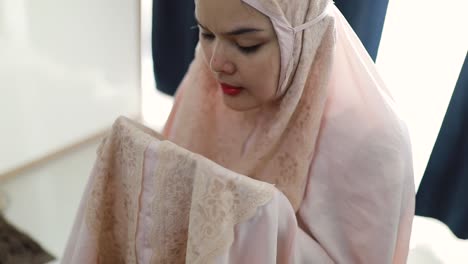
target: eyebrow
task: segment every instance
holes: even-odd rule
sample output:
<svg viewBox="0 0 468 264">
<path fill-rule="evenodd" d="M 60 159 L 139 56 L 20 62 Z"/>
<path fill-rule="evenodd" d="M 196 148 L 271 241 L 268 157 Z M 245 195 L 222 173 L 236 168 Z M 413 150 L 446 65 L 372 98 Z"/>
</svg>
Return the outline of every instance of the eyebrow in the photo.
<svg viewBox="0 0 468 264">
<path fill-rule="evenodd" d="M 241 28 L 234 29 L 234 30 L 222 33 L 222 35 L 236 36 L 249 33 L 265 31 L 263 29 L 244 27 L 239 27 Z M 198 21 L 199 20 L 195 18 L 196 21 L 198 25 L 204 29 L 204 30 L 209 31 L 209 30 Z"/>
</svg>

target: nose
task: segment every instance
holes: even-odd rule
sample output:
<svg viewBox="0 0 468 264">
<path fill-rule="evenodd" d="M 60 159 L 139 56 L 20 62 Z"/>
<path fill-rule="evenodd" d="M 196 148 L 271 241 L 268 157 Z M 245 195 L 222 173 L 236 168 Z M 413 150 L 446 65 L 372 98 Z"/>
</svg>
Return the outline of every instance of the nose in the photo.
<svg viewBox="0 0 468 264">
<path fill-rule="evenodd" d="M 234 74 L 236 69 L 234 64 L 229 58 L 225 49 L 221 43 L 216 43 L 213 48 L 212 55 L 210 61 L 210 67 L 213 72 L 218 73 L 222 73 L 230 75 Z"/>
</svg>

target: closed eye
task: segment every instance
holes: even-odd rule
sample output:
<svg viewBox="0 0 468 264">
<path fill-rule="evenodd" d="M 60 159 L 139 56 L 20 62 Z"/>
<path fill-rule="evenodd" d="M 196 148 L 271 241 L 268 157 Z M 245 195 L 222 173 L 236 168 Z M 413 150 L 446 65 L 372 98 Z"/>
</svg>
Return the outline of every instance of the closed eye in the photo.
<svg viewBox="0 0 468 264">
<path fill-rule="evenodd" d="M 259 45 L 247 46 L 240 46 L 238 45 L 239 50 L 244 53 L 247 54 L 255 53 L 262 45 L 263 44 L 257 44 Z"/>
<path fill-rule="evenodd" d="M 263 44 L 259 44 L 250 46 L 243 46 L 236 44 L 237 47 L 242 53 L 247 54 L 251 54 L 256 52 Z M 215 35 L 211 33 L 205 32 L 200 32 L 201 37 L 204 39 L 208 41 L 212 41 L 215 39 Z"/>
<path fill-rule="evenodd" d="M 204 39 L 208 40 L 212 40 L 216 37 L 212 34 L 210 33 L 201 33 L 201 35 Z"/>
</svg>

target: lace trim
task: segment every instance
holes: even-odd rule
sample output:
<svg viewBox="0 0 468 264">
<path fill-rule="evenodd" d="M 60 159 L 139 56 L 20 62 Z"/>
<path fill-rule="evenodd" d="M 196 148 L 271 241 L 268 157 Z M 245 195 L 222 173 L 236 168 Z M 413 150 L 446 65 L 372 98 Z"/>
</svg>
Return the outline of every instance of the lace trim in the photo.
<svg viewBox="0 0 468 264">
<path fill-rule="evenodd" d="M 231 245 L 234 239 L 234 226 L 252 217 L 258 208 L 272 199 L 275 190 L 272 185 L 242 176 L 223 168 L 215 163 L 166 141 L 161 141 L 157 146 L 158 163 L 154 173 L 154 197 L 151 205 L 153 224 L 150 235 L 150 248 L 154 251 L 150 263 L 210 263 Z M 140 210 L 139 199 L 142 190 L 143 166 L 145 151 L 152 140 L 156 140 L 152 134 L 142 129 L 126 118 L 119 118 L 114 124 L 112 132 L 103 142 L 98 150 L 98 158 L 93 171 L 93 183 L 88 194 L 87 208 L 85 214 L 85 222 L 96 245 L 96 263 L 137 263 L 136 252 L 136 235 L 138 216 Z"/>
<path fill-rule="evenodd" d="M 157 188 L 153 203 L 153 218 L 158 220 L 154 222 L 151 234 L 151 247 L 155 249 L 151 263 L 210 263 L 219 255 L 231 245 L 234 239 L 234 226 L 250 218 L 255 214 L 258 207 L 267 203 L 274 196 L 274 187 L 269 184 L 251 179 L 231 172 L 200 156 L 187 151 L 169 142 L 160 142 L 158 152 L 159 160 L 155 178 Z"/>
<path fill-rule="evenodd" d="M 144 152 L 152 138 L 134 126 L 131 120 L 121 117 L 114 124 L 110 135 L 103 141 L 98 149 L 98 157 L 93 170 L 94 183 L 90 190 L 85 219 L 86 224 L 97 243 L 97 263 L 136 263 L 136 255 L 135 240 L 139 202 L 137 194 L 141 192 L 141 185 L 143 170 Z"/>
<path fill-rule="evenodd" d="M 153 255 L 151 259 L 151 263 L 166 263 L 170 264 L 185 263 L 189 221 L 193 183 L 194 178 L 192 174 L 196 166 L 196 161 L 192 159 L 188 158 L 188 154 L 181 151 L 174 151 L 175 147 L 168 147 L 169 143 L 165 141 L 159 143 L 157 152 L 158 160 L 158 164 L 153 178 L 155 181 L 155 194 L 152 204 L 152 212 L 153 226 L 151 230 L 151 238 L 150 245 L 153 250 Z"/>
<path fill-rule="evenodd" d="M 213 260 L 227 250 L 234 240 L 234 227 L 238 224 L 247 220 L 255 215 L 257 208 L 264 205 L 271 200 L 274 194 L 274 189 L 272 185 L 233 173 L 226 175 L 227 170 L 223 168 L 211 169 L 208 166 L 199 168 L 195 182 L 192 201 L 192 210 L 190 216 L 189 239 L 187 249 L 187 263 L 212 263 Z"/>
</svg>

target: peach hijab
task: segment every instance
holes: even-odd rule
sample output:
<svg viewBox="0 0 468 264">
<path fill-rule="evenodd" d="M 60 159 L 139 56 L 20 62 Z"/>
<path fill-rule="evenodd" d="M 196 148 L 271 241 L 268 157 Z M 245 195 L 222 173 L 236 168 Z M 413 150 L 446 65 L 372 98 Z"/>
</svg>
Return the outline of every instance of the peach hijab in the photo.
<svg viewBox="0 0 468 264">
<path fill-rule="evenodd" d="M 246 2 L 271 18 L 280 43 L 281 61 L 280 84 L 278 90 L 282 98 L 273 105 L 247 112 L 237 112 L 228 108 L 224 104 L 217 84 L 198 50 L 194 61 L 180 87 L 176 99 L 175 107 L 165 128 L 165 135 L 172 141 L 194 152 L 201 154 L 227 168 L 250 177 L 275 184 L 290 200 L 297 210 L 303 195 L 307 173 L 314 151 L 326 97 L 326 90 L 334 51 L 334 19 L 328 15 L 324 16 L 314 24 L 303 30 L 295 32 L 291 25 L 299 26 L 318 17 L 328 5 L 329 1 L 266 1 L 262 0 Z M 295 7 L 286 12 L 288 6 Z"/>
<path fill-rule="evenodd" d="M 164 134 L 168 139 L 189 150 L 198 153 L 235 172 L 273 184 L 287 196 L 295 211 L 299 210 L 307 192 L 306 188 L 309 177 L 316 178 L 316 184 L 332 189 L 347 182 L 330 182 L 330 178 L 321 180 L 322 175 L 354 171 L 359 172 L 361 168 L 345 162 L 351 153 L 368 150 L 375 152 L 371 160 L 366 161 L 366 172 L 370 173 L 379 169 L 379 175 L 356 175 L 352 180 L 365 185 L 368 177 L 393 177 L 392 181 L 409 183 L 404 192 L 411 207 L 412 179 L 411 150 L 406 127 L 397 115 L 392 99 L 360 41 L 334 4 L 328 0 L 241 0 L 270 18 L 280 43 L 281 63 L 280 80 L 277 88 L 278 100 L 273 104 L 246 112 L 238 112 L 230 109 L 224 105 L 221 92 L 201 53 L 201 49 L 197 49 L 196 56 L 178 90 L 174 107 L 164 130 Z M 398 168 L 382 168 L 388 160 L 387 150 L 392 150 L 399 160 Z M 333 160 L 333 167 L 321 167 L 317 171 L 319 160 Z M 376 138 L 368 135 L 381 135 Z"/>
</svg>

